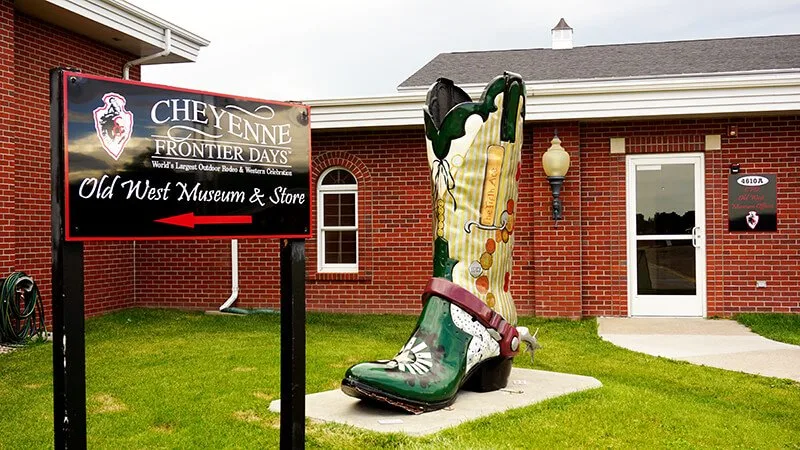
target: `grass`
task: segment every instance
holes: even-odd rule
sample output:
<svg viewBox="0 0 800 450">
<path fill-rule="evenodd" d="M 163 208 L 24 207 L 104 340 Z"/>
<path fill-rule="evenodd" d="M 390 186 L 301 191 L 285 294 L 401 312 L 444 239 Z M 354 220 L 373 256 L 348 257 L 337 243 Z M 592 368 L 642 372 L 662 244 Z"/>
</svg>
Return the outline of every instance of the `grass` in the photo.
<svg viewBox="0 0 800 450">
<path fill-rule="evenodd" d="M 577 447 L 676 448 L 800 448 L 800 385 L 794 382 L 702 367 L 622 350 L 597 338 L 595 320 L 570 321 L 523 318 L 521 324 L 541 328 L 540 339 L 545 347 L 536 355 L 539 369 L 595 376 L 605 387 L 563 397 L 486 418 L 423 438 L 367 432 L 341 425 L 308 423 L 306 431 L 308 448 L 572 448 Z M 89 448 L 276 448 L 279 437 L 279 415 L 268 412 L 269 401 L 279 396 L 279 317 L 272 315 L 230 317 L 162 310 L 128 310 L 87 321 L 87 395 Z M 403 344 L 414 323 L 415 317 L 309 314 L 307 332 L 307 393 L 337 388 L 346 367 L 360 360 L 390 357 Z M 51 345 L 42 344 L 0 356 L 0 448 L 46 448 L 52 446 Z M 530 368 L 530 360 L 521 356 L 514 364 Z"/>
<path fill-rule="evenodd" d="M 748 314 L 739 314 L 734 318 L 739 322 L 748 327 L 754 332 L 767 338 L 791 344 L 800 345 L 800 314 L 780 314 L 750 313 Z"/>
</svg>

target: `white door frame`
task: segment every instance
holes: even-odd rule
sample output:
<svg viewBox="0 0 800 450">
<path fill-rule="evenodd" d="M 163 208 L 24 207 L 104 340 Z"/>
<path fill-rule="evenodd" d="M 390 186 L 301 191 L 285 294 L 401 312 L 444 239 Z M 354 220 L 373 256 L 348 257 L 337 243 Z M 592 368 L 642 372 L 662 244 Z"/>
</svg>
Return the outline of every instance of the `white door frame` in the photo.
<svg viewBox="0 0 800 450">
<path fill-rule="evenodd" d="M 626 213 L 627 235 L 626 244 L 627 250 L 628 316 L 676 316 L 707 317 L 707 284 L 705 239 L 706 231 L 705 190 L 705 166 L 703 153 L 626 155 Z M 685 239 L 689 236 L 696 248 L 696 295 L 692 296 L 672 295 L 668 296 L 648 295 L 645 299 L 637 300 L 638 276 L 636 269 L 637 265 L 636 212 L 636 190 L 635 177 L 637 165 L 694 164 L 695 190 L 695 222 L 696 228 L 691 235 L 663 235 L 668 239 Z"/>
</svg>

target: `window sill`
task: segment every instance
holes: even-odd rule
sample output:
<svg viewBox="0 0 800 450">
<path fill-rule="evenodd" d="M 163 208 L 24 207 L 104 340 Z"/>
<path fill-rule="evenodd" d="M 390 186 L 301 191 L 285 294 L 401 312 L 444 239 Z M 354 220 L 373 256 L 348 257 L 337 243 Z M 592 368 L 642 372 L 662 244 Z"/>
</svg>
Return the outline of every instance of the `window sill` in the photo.
<svg viewBox="0 0 800 450">
<path fill-rule="evenodd" d="M 307 280 L 312 281 L 372 281 L 372 274 L 349 272 L 316 272 L 308 274 Z"/>
</svg>

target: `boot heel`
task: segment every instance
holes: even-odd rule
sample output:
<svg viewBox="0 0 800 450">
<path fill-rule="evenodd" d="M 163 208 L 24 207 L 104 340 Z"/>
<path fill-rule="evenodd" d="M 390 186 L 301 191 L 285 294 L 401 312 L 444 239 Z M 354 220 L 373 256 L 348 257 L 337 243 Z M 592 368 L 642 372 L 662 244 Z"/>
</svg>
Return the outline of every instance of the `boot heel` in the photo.
<svg viewBox="0 0 800 450">
<path fill-rule="evenodd" d="M 484 362 L 474 369 L 468 380 L 464 383 L 463 388 L 467 390 L 478 392 L 488 392 L 498 390 L 506 387 L 513 363 L 513 358 L 494 358 Z"/>
</svg>

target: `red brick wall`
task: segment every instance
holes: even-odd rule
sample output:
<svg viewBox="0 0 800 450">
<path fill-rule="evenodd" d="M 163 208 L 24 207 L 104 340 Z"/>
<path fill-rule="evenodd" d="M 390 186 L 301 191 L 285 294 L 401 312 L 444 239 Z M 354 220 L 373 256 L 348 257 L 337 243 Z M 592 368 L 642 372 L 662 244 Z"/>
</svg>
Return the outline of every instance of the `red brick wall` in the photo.
<svg viewBox="0 0 800 450">
<path fill-rule="evenodd" d="M 415 312 L 419 310 L 419 296 L 431 272 L 430 193 L 424 138 L 420 130 L 364 131 L 340 133 L 313 133 L 314 180 L 328 166 L 342 166 L 356 174 L 359 185 L 359 274 L 317 274 L 316 239 L 307 239 L 307 306 L 313 310 L 367 312 Z M 137 242 L 137 303 L 146 306 L 175 306 L 202 309 L 216 309 L 230 294 L 230 242 Z M 239 244 L 240 292 L 237 307 L 280 307 L 278 242 L 269 240 L 240 240 Z M 171 281 L 157 284 L 143 281 L 165 276 Z M 316 225 L 316 209 L 312 221 Z"/>
<path fill-rule="evenodd" d="M 414 313 L 420 311 L 420 295 L 432 271 L 432 226 L 429 172 L 423 131 L 419 126 L 410 129 L 336 132 L 314 132 L 313 180 L 315 187 L 319 175 L 328 167 L 343 167 L 353 172 L 358 181 L 359 237 L 359 274 L 317 274 L 316 208 L 313 213 L 315 238 L 307 240 L 307 306 L 311 310 L 346 312 L 391 312 Z M 580 203 L 577 176 L 565 183 L 564 196 L 566 207 L 565 219 L 554 229 L 550 213 L 551 193 L 541 168 L 541 155 L 549 147 L 554 125 L 526 126 L 522 163 L 521 192 L 514 232 L 516 263 L 512 278 L 512 286 L 519 313 L 532 314 L 535 310 L 544 315 L 576 317 L 581 316 L 580 259 L 570 258 L 570 252 L 579 252 Z M 228 242 L 193 241 L 189 242 L 137 242 L 136 271 L 137 283 L 136 298 L 139 305 L 213 309 L 219 306 L 230 294 L 230 251 Z M 240 290 L 238 306 L 279 308 L 278 246 L 276 242 L 243 240 L 239 242 Z M 574 161 L 579 159 L 577 125 L 555 124 Z M 547 243 L 559 242 L 565 252 L 554 255 Z M 569 174 L 580 174 L 580 166 L 576 162 Z M 159 278 L 171 281 L 155 283 L 148 281 Z M 543 244 L 534 248 L 535 239 Z"/>
<path fill-rule="evenodd" d="M 535 312 L 539 316 L 581 317 L 581 226 L 582 204 L 579 199 L 582 188 L 580 181 L 582 172 L 581 161 L 580 129 L 578 123 L 541 123 L 534 126 L 533 133 L 526 133 L 526 138 L 532 140 L 533 155 L 527 160 L 521 192 L 530 191 L 533 195 L 520 202 L 520 207 L 530 211 L 531 218 L 525 230 L 533 230 L 532 240 L 522 240 L 515 249 L 516 268 L 528 261 L 520 258 L 521 254 L 532 247 L 533 274 L 523 272 L 521 279 L 515 275 L 521 285 L 533 289 L 526 295 L 517 294 L 517 283 L 512 287 L 519 300 L 536 299 L 533 310 L 522 308 L 523 313 Z M 563 219 L 556 223 L 552 218 L 552 191 L 542 166 L 542 156 L 551 145 L 556 128 L 563 147 L 570 153 L 570 167 L 560 193 L 563 207 Z"/>
<path fill-rule="evenodd" d="M 49 88 L 49 69 L 56 67 L 70 67 L 82 69 L 86 73 L 120 77 L 122 65 L 133 57 L 64 30 L 20 14 L 13 15 L 11 2 L 3 1 L 0 5 L 0 50 L 3 54 L 0 65 L 10 65 L 0 72 L 0 106 L 11 122 L 0 120 L 0 144 L 3 148 L 0 175 L 0 210 L 5 214 L 7 202 L 17 205 L 13 209 L 14 233 L 13 247 L 9 250 L 7 237 L 0 241 L 0 268 L 6 273 L 12 269 L 24 271 L 34 277 L 44 294 L 46 313 L 49 317 L 51 266 L 50 208 Z M 85 308 L 88 316 L 133 305 L 133 259 L 131 243 L 85 244 Z M 13 98 L 9 101 L 6 80 L 13 75 Z M 9 201 L 7 190 L 9 169 L 13 174 L 12 187 L 13 193 Z M 14 146 L 9 145 L 5 130 L 10 126 Z M 131 71 L 131 79 L 139 79 L 139 68 Z M 5 230 L 5 216 L 0 213 L 0 226 Z M 14 52 L 7 56 L 9 42 Z"/>
<path fill-rule="evenodd" d="M 582 266 L 581 274 L 584 284 L 582 291 L 582 308 L 584 315 L 596 316 L 600 315 L 627 316 L 626 233 L 625 155 L 610 155 L 609 135 L 620 132 L 619 130 L 591 133 L 592 125 L 582 125 L 581 130 L 581 202 L 583 215 L 581 232 L 582 246 L 581 250 Z"/>
<path fill-rule="evenodd" d="M 738 311 L 800 311 L 795 276 L 798 272 L 800 191 L 796 167 L 799 162 L 800 123 L 797 117 L 584 123 L 543 123 L 526 126 L 522 162 L 521 189 L 515 231 L 515 267 L 512 278 L 512 288 L 520 313 L 548 316 L 627 315 L 625 191 L 625 155 L 610 155 L 610 137 L 626 137 L 628 153 L 703 151 L 705 134 L 724 134 L 729 123 L 738 124 L 739 138 L 723 138 L 722 150 L 706 152 L 708 303 L 708 315 L 729 315 Z M 341 166 L 355 173 L 359 184 L 359 274 L 317 274 L 316 239 L 307 240 L 308 309 L 347 312 L 418 312 L 420 293 L 431 271 L 431 226 L 428 172 L 422 129 L 415 127 L 406 129 L 314 132 L 314 181 L 328 167 Z M 210 309 L 218 307 L 230 294 L 230 243 L 200 241 L 163 243 L 139 242 L 136 251 L 137 305 Z M 739 162 L 744 172 L 778 173 L 779 232 L 749 235 L 727 232 L 727 179 L 729 164 Z M 240 307 L 279 307 L 278 245 L 275 241 L 240 241 Z M 541 167 L 541 156 L 550 145 L 556 127 L 573 163 L 562 191 L 565 218 L 555 226 L 551 218 L 551 192 Z M 767 280 L 768 289 L 755 289 L 755 280 Z"/>
<path fill-rule="evenodd" d="M 726 316 L 743 311 L 800 312 L 797 275 L 800 271 L 800 181 L 797 168 L 800 161 L 800 119 L 796 116 L 600 123 L 583 124 L 581 128 L 581 146 L 583 231 L 583 310 L 585 315 L 627 315 L 627 296 L 625 210 L 625 155 L 610 155 L 610 137 L 626 137 L 627 153 L 646 153 L 700 151 L 704 150 L 704 135 L 722 134 L 722 150 L 705 152 L 707 277 L 708 315 Z M 739 162 L 743 173 L 777 173 L 778 231 L 773 233 L 733 233 L 727 231 L 727 199 L 729 166 Z M 738 137 L 725 137 L 728 125 L 738 125 Z M 767 280 L 768 288 L 756 288 L 756 280 Z"/>
<path fill-rule="evenodd" d="M 14 249 L 16 229 L 15 225 L 14 190 L 15 161 L 14 148 L 16 130 L 15 123 L 16 114 L 14 108 L 14 40 L 14 6 L 12 0 L 0 0 L 0 272 L 4 275 L 13 271 L 15 260 Z"/>
<path fill-rule="evenodd" d="M 230 241 L 202 241 L 166 241 L 162 242 L 142 241 L 135 243 L 136 301 L 137 306 L 199 309 L 215 309 L 227 299 L 231 292 Z M 251 241 L 240 241 L 240 268 L 245 272 L 240 272 L 241 284 L 248 294 L 253 294 L 252 287 L 257 287 L 263 284 L 273 284 L 273 279 L 277 280 L 277 244 L 269 241 L 255 240 Z M 276 263 L 268 265 L 276 268 L 266 279 L 254 267 L 254 259 L 274 259 Z M 242 300 L 246 301 L 251 295 L 241 295 Z"/>
<path fill-rule="evenodd" d="M 749 118 L 729 122 L 738 126 L 738 137 L 723 140 L 723 152 L 716 152 L 707 159 L 707 172 L 713 173 L 713 178 L 707 175 L 707 187 L 721 193 L 727 193 L 727 176 L 731 163 L 739 163 L 743 173 L 777 173 L 778 232 L 770 233 L 732 233 L 727 231 L 727 206 L 726 195 L 716 196 L 713 207 L 717 210 L 713 217 L 719 231 L 715 259 L 709 261 L 716 284 L 715 288 L 719 294 L 715 300 L 715 310 L 729 314 L 743 311 L 800 312 L 800 282 L 797 277 L 800 271 L 800 133 L 800 116 L 785 117 Z M 767 280 L 768 288 L 756 288 L 756 280 Z M 727 128 L 724 123 L 718 128 Z"/>
<path fill-rule="evenodd" d="M 359 248 L 360 268 L 364 269 L 355 282 L 346 281 L 351 275 L 324 274 L 315 276 L 308 288 L 309 306 L 327 310 L 344 310 L 358 312 L 417 312 L 421 309 L 420 295 L 432 272 L 432 216 L 429 172 L 424 135 L 418 126 L 406 130 L 355 132 L 317 133 L 314 137 L 314 172 L 318 175 L 328 167 L 341 166 L 350 170 L 359 178 Z M 308 272 L 316 274 L 317 266 L 316 241 L 309 244 Z"/>
</svg>

